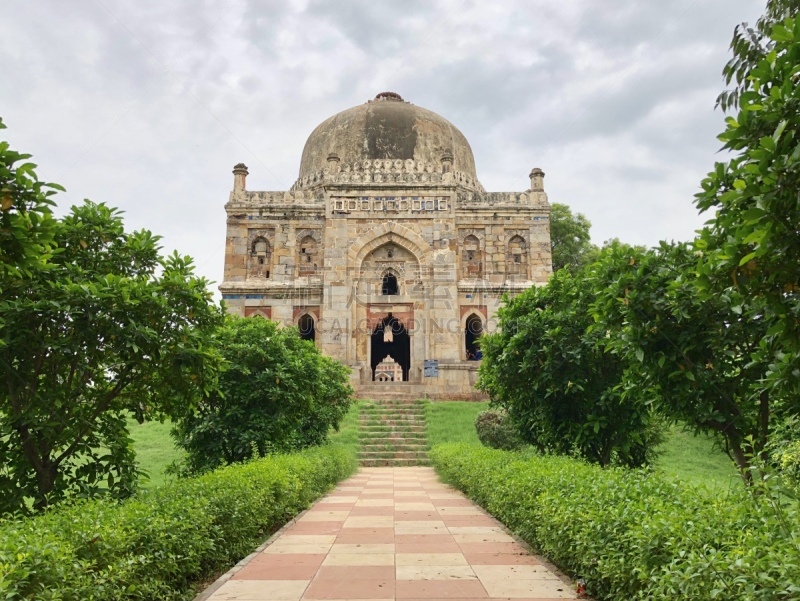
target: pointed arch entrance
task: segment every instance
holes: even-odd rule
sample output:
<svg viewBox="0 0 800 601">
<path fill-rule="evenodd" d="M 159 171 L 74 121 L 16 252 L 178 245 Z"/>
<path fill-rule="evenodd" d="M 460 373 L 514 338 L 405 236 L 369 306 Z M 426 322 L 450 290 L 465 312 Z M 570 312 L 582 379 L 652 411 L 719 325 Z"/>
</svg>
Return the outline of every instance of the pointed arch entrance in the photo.
<svg viewBox="0 0 800 601">
<path fill-rule="evenodd" d="M 370 338 L 371 354 L 371 379 L 375 380 L 375 368 L 389 355 L 402 369 L 402 381 L 409 381 L 410 357 L 410 337 L 403 323 L 389 313 L 388 316 L 379 321 L 372 332 Z"/>
<path fill-rule="evenodd" d="M 313 317 L 307 313 L 302 315 L 298 321 L 298 328 L 301 339 L 315 342 L 316 336 L 315 325 Z"/>
<path fill-rule="evenodd" d="M 480 349 L 480 344 L 479 340 L 483 332 L 483 320 L 473 312 L 466 320 L 464 330 L 464 337 L 466 356 L 467 360 L 478 360 L 482 358 L 482 353 Z"/>
</svg>

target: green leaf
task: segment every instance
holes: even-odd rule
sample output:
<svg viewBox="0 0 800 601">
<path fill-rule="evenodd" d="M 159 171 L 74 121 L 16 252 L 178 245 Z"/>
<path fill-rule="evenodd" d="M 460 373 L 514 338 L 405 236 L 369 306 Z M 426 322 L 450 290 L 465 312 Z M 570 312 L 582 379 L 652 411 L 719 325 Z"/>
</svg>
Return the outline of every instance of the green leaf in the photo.
<svg viewBox="0 0 800 601">
<path fill-rule="evenodd" d="M 742 258 L 737 265 L 742 266 L 748 263 L 753 259 L 760 255 L 759 251 L 755 251 L 750 253 L 749 253 L 743 257 Z"/>
<path fill-rule="evenodd" d="M 781 136 L 783 133 L 787 125 L 787 120 L 783 119 L 779 124 L 774 132 L 772 137 L 775 143 L 779 141 Z"/>
<path fill-rule="evenodd" d="M 746 211 L 742 214 L 742 218 L 747 221 L 754 221 L 759 219 L 767 215 L 768 213 L 762 209 L 758 208 L 751 208 Z"/>
</svg>

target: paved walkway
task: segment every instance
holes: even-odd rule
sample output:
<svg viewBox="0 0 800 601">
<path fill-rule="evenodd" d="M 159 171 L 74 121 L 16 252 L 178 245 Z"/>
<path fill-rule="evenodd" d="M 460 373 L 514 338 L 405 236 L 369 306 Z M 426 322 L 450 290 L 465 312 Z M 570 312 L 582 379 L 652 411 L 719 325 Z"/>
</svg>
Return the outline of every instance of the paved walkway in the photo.
<svg viewBox="0 0 800 601">
<path fill-rule="evenodd" d="M 538 558 L 527 553 L 498 523 L 460 493 L 441 483 L 432 469 L 424 467 L 364 468 L 321 500 L 212 594 L 209 601 L 391 600 L 482 599 L 575 599 L 574 587 L 562 580 Z"/>
</svg>

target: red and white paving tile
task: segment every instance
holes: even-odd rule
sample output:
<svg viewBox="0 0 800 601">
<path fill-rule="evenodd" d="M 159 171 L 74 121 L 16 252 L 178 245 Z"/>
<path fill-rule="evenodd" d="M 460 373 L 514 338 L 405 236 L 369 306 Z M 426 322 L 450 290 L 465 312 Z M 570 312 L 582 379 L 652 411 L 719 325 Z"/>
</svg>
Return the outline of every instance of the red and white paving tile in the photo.
<svg viewBox="0 0 800 601">
<path fill-rule="evenodd" d="M 430 467 L 404 467 L 400 468 L 364 468 L 319 501 L 221 585 L 200 596 L 208 601 L 247 601 L 448 600 L 535 600 L 576 599 L 575 587 L 540 558 L 529 553 L 495 520 L 462 494 L 442 483 Z"/>
</svg>

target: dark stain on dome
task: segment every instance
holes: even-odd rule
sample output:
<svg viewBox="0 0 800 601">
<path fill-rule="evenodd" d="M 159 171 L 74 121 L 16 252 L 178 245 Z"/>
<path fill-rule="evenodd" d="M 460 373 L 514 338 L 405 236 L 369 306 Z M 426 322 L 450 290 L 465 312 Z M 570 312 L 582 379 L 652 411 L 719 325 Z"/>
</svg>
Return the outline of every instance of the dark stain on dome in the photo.
<svg viewBox="0 0 800 601">
<path fill-rule="evenodd" d="M 367 149 L 367 159 L 413 159 L 417 140 L 417 132 L 415 128 L 415 115 L 409 104 L 404 106 L 386 102 L 371 105 L 366 117 L 365 134 Z"/>
</svg>

